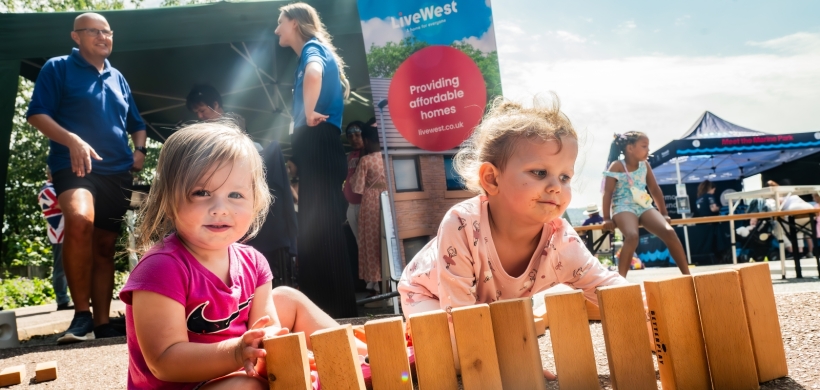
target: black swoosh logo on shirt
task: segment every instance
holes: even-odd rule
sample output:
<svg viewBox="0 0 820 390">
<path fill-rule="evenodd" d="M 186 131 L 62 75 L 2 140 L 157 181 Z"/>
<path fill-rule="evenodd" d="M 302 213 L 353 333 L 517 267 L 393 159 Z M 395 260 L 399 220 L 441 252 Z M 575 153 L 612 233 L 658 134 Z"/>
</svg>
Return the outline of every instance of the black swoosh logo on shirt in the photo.
<svg viewBox="0 0 820 390">
<path fill-rule="evenodd" d="M 205 307 L 209 305 L 210 301 L 206 301 L 199 305 L 188 315 L 187 322 L 188 331 L 199 334 L 212 334 L 221 332 L 229 328 L 232 322 L 239 317 L 241 311 L 247 307 L 248 307 L 254 295 L 252 294 L 246 301 L 238 305 L 237 310 L 232 313 L 227 317 L 219 320 L 210 320 L 205 317 L 204 312 Z"/>
</svg>

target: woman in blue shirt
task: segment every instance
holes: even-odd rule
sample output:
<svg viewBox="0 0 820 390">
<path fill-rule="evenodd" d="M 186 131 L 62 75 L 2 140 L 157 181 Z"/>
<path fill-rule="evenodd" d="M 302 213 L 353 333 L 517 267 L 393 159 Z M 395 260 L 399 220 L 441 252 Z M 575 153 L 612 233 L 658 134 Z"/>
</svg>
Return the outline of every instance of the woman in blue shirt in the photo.
<svg viewBox="0 0 820 390">
<path fill-rule="evenodd" d="M 299 289 L 321 308 L 335 318 L 353 317 L 357 316 L 352 275 L 343 228 L 345 203 L 341 189 L 347 172 L 346 158 L 340 137 L 343 106 L 343 100 L 349 92 L 349 84 L 344 73 L 344 62 L 338 55 L 329 35 L 314 8 L 304 3 L 294 3 L 282 7 L 275 33 L 279 38 L 280 46 L 292 48 L 300 59 L 295 76 L 292 114 L 294 125 L 292 140 L 293 161 L 296 166 L 300 182 L 297 242 L 299 246 Z"/>
</svg>

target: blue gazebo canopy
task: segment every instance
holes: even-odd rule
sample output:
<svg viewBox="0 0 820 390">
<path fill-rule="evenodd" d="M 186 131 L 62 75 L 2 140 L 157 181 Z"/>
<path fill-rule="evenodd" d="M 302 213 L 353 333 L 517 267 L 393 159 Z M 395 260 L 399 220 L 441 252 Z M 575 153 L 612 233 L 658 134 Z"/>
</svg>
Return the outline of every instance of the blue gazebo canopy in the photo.
<svg viewBox="0 0 820 390">
<path fill-rule="evenodd" d="M 691 129 L 686 132 L 681 139 L 675 140 L 660 148 L 648 159 L 659 184 L 677 184 L 676 159 L 680 165 L 681 179 L 683 183 L 697 183 L 707 179 L 713 181 L 738 180 L 815 153 L 820 152 L 820 132 L 813 132 L 786 134 L 772 134 L 741 127 L 706 111 L 700 116 Z"/>
</svg>

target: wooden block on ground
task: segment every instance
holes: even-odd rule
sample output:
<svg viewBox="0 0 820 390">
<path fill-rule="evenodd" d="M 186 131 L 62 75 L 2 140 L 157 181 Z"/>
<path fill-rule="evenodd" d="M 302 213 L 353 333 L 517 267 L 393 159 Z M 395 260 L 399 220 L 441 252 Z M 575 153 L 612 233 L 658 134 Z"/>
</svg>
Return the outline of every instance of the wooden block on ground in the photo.
<svg viewBox="0 0 820 390">
<path fill-rule="evenodd" d="M 593 303 L 585 299 L 585 308 L 587 312 L 587 316 L 589 321 L 600 321 L 601 319 L 600 308 Z M 533 313 L 536 318 L 542 318 L 544 321 L 544 325 L 545 329 L 549 327 L 549 321 L 548 316 L 546 312 L 546 306 L 541 306 L 533 312 Z"/>
<path fill-rule="evenodd" d="M 367 343 L 367 340 L 365 332 L 364 327 L 363 325 L 352 325 L 352 326 L 354 337 L 358 339 L 364 343 Z"/>
<path fill-rule="evenodd" d="M 266 362 L 269 386 L 271 390 L 308 390 L 312 389 L 308 356 L 305 336 L 303 332 L 299 332 L 263 339 L 263 347 L 267 351 Z"/>
<path fill-rule="evenodd" d="M 532 301 L 529 297 L 495 302 L 489 305 L 492 322 L 493 332 L 497 353 L 503 389 L 545 389 L 545 383 L 533 315 L 532 308 Z"/>
<path fill-rule="evenodd" d="M 410 328 L 415 354 L 415 365 L 419 389 L 424 390 L 438 389 L 447 390 L 457 390 L 459 386 L 457 380 L 449 326 L 448 315 L 442 310 L 413 314 L 409 318 Z"/>
<path fill-rule="evenodd" d="M 757 373 L 739 280 L 736 270 L 723 270 L 695 275 L 694 281 L 709 366 L 714 389 L 758 389 Z"/>
<path fill-rule="evenodd" d="M 407 353 L 403 321 L 401 317 L 394 317 L 385 319 L 369 321 L 365 324 L 364 328 L 369 341 L 368 346 L 369 363 L 372 375 L 372 383 L 374 388 L 387 390 L 394 389 L 413 390 L 413 385 Z M 449 349 L 444 351 L 449 353 Z"/>
<path fill-rule="evenodd" d="M 542 318 L 535 318 L 534 321 L 535 331 L 537 336 L 540 336 L 545 334 L 546 328 L 545 323 L 546 321 Z"/>
<path fill-rule="evenodd" d="M 465 390 L 480 389 L 502 389 L 502 384 L 489 306 L 485 304 L 457 308 L 452 310 L 453 325 L 458 355 L 460 361 L 462 382 Z"/>
<path fill-rule="evenodd" d="M 310 336 L 318 373 L 323 389 L 345 389 L 366 390 L 351 325 L 347 324 L 340 326 L 317 331 Z"/>
<path fill-rule="evenodd" d="M 691 276 L 684 276 L 644 282 L 656 355 L 663 390 L 690 390 L 711 389 L 711 382 L 693 280 Z"/>
<path fill-rule="evenodd" d="M 50 362 L 37 363 L 35 370 L 35 381 L 38 383 L 48 381 L 57 380 L 57 361 L 48 361 Z"/>
<path fill-rule="evenodd" d="M 0 371 L 0 387 L 14 385 L 22 383 L 23 379 L 26 378 L 26 370 L 25 365 L 20 365 L 16 366 L 8 367 Z"/>
<path fill-rule="evenodd" d="M 535 318 L 542 318 L 546 320 L 546 306 L 544 305 L 535 305 L 535 302 L 533 312 Z M 532 298 L 535 299 L 535 297 Z"/>
<path fill-rule="evenodd" d="M 650 345 L 646 325 L 646 318 L 640 284 L 599 287 L 597 293 L 612 385 L 614 390 L 645 389 L 657 390 L 655 371 L 651 353 L 649 349 Z"/>
<path fill-rule="evenodd" d="M 769 265 L 765 263 L 756 263 L 735 266 L 734 269 L 738 272 L 744 304 L 746 317 L 750 333 L 758 376 L 758 382 L 765 382 L 788 375 L 788 370 L 781 330 L 774 295 Z"/>
<path fill-rule="evenodd" d="M 599 306 L 597 306 L 589 300 L 585 300 L 585 305 L 587 313 L 588 319 L 590 321 L 601 321 L 602 316 L 600 311 Z"/>
<path fill-rule="evenodd" d="M 562 390 L 571 389 L 600 389 L 586 308 L 585 299 L 581 291 L 573 291 L 546 295 L 544 297 L 550 324 L 550 337 L 555 358 L 556 373 L 558 377 L 559 386 Z"/>
</svg>

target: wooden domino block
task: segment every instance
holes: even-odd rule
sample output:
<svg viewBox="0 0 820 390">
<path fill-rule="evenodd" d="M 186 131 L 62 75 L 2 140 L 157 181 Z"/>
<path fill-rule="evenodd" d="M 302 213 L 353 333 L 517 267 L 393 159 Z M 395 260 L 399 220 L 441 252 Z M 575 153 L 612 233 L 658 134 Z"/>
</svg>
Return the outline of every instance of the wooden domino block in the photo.
<svg viewBox="0 0 820 390">
<path fill-rule="evenodd" d="M 535 331 L 537 336 L 540 336 L 545 334 L 546 329 L 545 320 L 542 318 L 535 318 L 534 321 Z"/>
<path fill-rule="evenodd" d="M 314 332 L 310 337 L 321 382 L 323 389 L 366 390 L 351 325 L 347 324 Z"/>
<path fill-rule="evenodd" d="M 734 269 L 738 272 L 744 304 L 746 317 L 750 333 L 758 376 L 758 382 L 765 382 L 788 375 L 788 370 L 781 330 L 774 295 L 769 266 L 765 263 L 756 263 L 735 266 Z"/>
<path fill-rule="evenodd" d="M 50 362 L 37 363 L 35 370 L 35 381 L 38 383 L 48 381 L 57 380 L 57 361 L 48 361 Z"/>
<path fill-rule="evenodd" d="M 269 386 L 271 390 L 312 390 L 308 356 L 305 336 L 303 332 L 298 332 L 280 336 L 276 336 L 262 340 L 264 348 L 267 352 L 266 363 Z"/>
<path fill-rule="evenodd" d="M 597 306 L 589 300 L 585 300 L 585 305 L 587 313 L 588 319 L 590 321 L 601 321 L 602 317 L 601 310 L 600 312 L 599 306 Z"/>
<path fill-rule="evenodd" d="M 712 389 L 697 301 L 692 277 L 684 275 L 661 280 L 644 281 L 656 355 L 663 390 L 689 390 Z"/>
<path fill-rule="evenodd" d="M 460 361 L 462 382 L 465 390 L 478 389 L 502 389 L 502 385 L 496 347 L 493 334 L 493 327 L 489 307 L 486 303 L 472 306 L 457 308 L 451 311 L 458 356 Z"/>
<path fill-rule="evenodd" d="M 646 325 L 646 314 L 644 310 L 643 299 L 640 285 L 620 285 L 601 287 L 597 289 L 602 325 L 612 384 L 614 390 L 641 389 L 648 389 L 657 390 L 655 371 L 650 350 Z"/>
<path fill-rule="evenodd" d="M 406 349 L 406 344 L 403 321 L 401 317 L 394 317 L 385 319 L 369 321 L 364 326 L 369 341 L 368 346 L 369 363 L 372 375 L 372 384 L 375 389 L 389 389 L 412 390 L 413 384 Z M 450 353 L 449 349 L 444 352 Z"/>
<path fill-rule="evenodd" d="M 0 371 L 0 387 L 9 386 L 18 384 L 22 383 L 23 379 L 26 378 L 26 370 L 25 365 L 19 365 L 17 366 L 8 367 Z"/>
<path fill-rule="evenodd" d="M 532 301 L 529 297 L 495 302 L 489 305 L 492 322 L 493 333 L 497 352 L 502 384 L 504 389 L 545 389 L 545 383 L 534 321 L 532 309 Z"/>
<path fill-rule="evenodd" d="M 600 308 L 593 303 L 585 299 L 585 308 L 587 312 L 587 316 L 589 321 L 600 321 L 601 319 Z M 546 312 L 546 306 L 541 306 L 533 312 L 536 318 L 542 318 L 544 322 L 545 329 L 549 327 L 549 321 L 548 316 Z"/>
<path fill-rule="evenodd" d="M 419 389 L 424 390 L 438 389 L 447 390 L 457 390 L 459 387 L 457 379 L 447 314 L 442 310 L 413 314 L 409 318 L 410 327 L 415 355 L 415 365 Z"/>
<path fill-rule="evenodd" d="M 757 373 L 739 280 L 736 270 L 723 270 L 695 275 L 694 281 L 709 366 L 714 389 L 758 389 Z"/>
<path fill-rule="evenodd" d="M 552 343 L 559 386 L 562 390 L 571 389 L 600 389 L 586 308 L 585 299 L 581 291 L 573 291 L 544 295 L 550 327 L 550 338 Z"/>
</svg>

